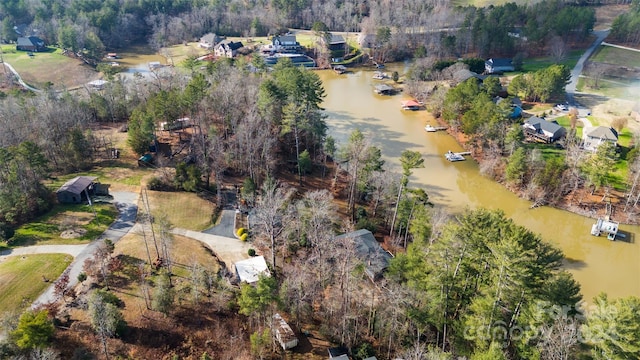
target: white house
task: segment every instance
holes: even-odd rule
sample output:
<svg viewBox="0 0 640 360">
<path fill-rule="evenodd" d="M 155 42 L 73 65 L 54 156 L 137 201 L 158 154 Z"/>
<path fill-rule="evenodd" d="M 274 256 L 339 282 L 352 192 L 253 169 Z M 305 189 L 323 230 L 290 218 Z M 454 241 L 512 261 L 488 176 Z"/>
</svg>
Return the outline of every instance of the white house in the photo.
<svg viewBox="0 0 640 360">
<path fill-rule="evenodd" d="M 510 71 L 514 71 L 514 67 L 511 59 L 497 58 L 496 59 L 490 58 L 485 63 L 485 72 L 489 74 L 494 73 L 500 73 Z"/>
<path fill-rule="evenodd" d="M 238 277 L 241 282 L 245 282 L 251 284 L 256 282 L 259 280 L 259 276 L 262 274 L 266 276 L 270 276 L 270 273 L 268 269 L 267 264 L 263 256 L 256 256 L 245 260 L 239 261 L 235 263 L 236 273 Z"/>
<path fill-rule="evenodd" d="M 599 126 L 594 128 L 590 131 L 584 135 L 584 141 L 583 148 L 586 150 L 595 151 L 601 144 L 605 142 L 609 142 L 613 144 L 617 144 L 618 136 L 617 132 L 612 128 L 603 126 Z"/>
<path fill-rule="evenodd" d="M 200 40 L 198 46 L 205 49 L 210 50 L 214 48 L 214 46 L 224 39 L 224 38 L 213 33 L 209 33 L 200 38 Z"/>
</svg>

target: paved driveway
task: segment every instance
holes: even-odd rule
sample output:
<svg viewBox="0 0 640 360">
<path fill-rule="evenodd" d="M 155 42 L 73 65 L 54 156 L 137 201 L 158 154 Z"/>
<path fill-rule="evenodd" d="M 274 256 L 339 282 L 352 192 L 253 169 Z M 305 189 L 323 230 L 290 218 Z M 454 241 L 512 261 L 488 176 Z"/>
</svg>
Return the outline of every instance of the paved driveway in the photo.
<svg viewBox="0 0 640 360">
<path fill-rule="evenodd" d="M 92 258 L 101 241 L 105 239 L 109 239 L 115 243 L 126 234 L 129 232 L 135 223 L 137 215 L 137 202 L 138 194 L 130 192 L 112 192 L 113 201 L 119 212 L 119 215 L 112 225 L 99 237 L 91 243 L 84 245 L 76 255 L 73 261 L 67 269 L 69 270 L 69 286 L 72 287 L 77 284 L 77 277 L 82 271 L 84 263 L 87 259 Z M 56 300 L 54 293 L 54 288 L 53 283 L 36 300 L 32 306 L 48 303 Z M 40 247 L 49 249 L 54 253 L 64 252 L 63 249 L 69 245 L 46 245 Z M 36 248 L 40 246 L 27 247 L 30 248 Z M 17 251 L 21 249 L 14 249 Z"/>
<path fill-rule="evenodd" d="M 240 241 L 240 240 L 234 237 L 228 237 L 210 234 L 178 228 L 173 228 L 172 233 L 188 237 L 202 242 L 208 246 L 225 265 L 229 271 L 234 271 L 233 265 L 238 261 L 249 258 L 248 251 L 251 247 L 249 243 Z"/>
</svg>

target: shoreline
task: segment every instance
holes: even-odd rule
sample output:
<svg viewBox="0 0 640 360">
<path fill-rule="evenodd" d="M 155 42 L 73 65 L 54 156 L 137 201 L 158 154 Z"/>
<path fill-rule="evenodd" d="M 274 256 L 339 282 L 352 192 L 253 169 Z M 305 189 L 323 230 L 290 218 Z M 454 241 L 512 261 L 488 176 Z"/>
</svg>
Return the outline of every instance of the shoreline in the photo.
<svg viewBox="0 0 640 360">
<path fill-rule="evenodd" d="M 537 204 L 524 196 L 522 190 L 515 190 L 504 182 L 481 173 L 481 175 L 498 184 L 521 199 L 531 203 L 531 208 L 542 207 L 547 207 L 569 212 L 581 216 L 593 219 L 609 217 L 623 225 L 637 226 L 640 225 L 640 216 L 632 213 L 624 213 L 624 203 L 620 201 L 624 198 L 618 194 L 615 190 L 608 194 L 602 194 L 602 189 L 593 194 L 582 186 L 577 192 L 572 192 L 564 196 L 558 203 L 554 204 L 545 203 L 541 204 Z M 471 152 L 471 157 L 480 167 L 484 162 L 484 157 L 477 156 L 476 152 L 469 150 L 467 143 L 463 138 L 465 134 L 452 131 L 450 125 L 443 121 L 441 117 L 435 118 L 438 125 L 443 126 L 447 126 L 447 134 L 455 139 L 456 142 L 464 149 Z M 601 201 L 593 201 L 599 199 L 603 199 L 609 196 L 609 202 Z M 611 206 L 610 214 L 607 214 L 607 203 Z M 581 195 L 583 197 L 578 200 L 575 199 Z M 507 158 L 502 157 L 503 160 Z"/>
</svg>

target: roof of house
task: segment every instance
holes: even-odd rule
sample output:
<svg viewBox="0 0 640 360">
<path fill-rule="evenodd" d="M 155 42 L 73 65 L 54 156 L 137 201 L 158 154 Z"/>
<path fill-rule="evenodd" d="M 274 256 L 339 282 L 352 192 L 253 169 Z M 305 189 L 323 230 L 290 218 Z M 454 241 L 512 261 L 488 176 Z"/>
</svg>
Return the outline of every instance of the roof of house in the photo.
<svg viewBox="0 0 640 360">
<path fill-rule="evenodd" d="M 59 188 L 55 193 L 64 192 L 69 192 L 75 194 L 80 194 L 90 185 L 97 179 L 97 177 L 89 176 L 78 176 L 68 181 Z"/>
<path fill-rule="evenodd" d="M 335 237 L 334 240 L 345 239 L 353 239 L 355 246 L 356 255 L 365 265 L 365 271 L 373 279 L 381 275 L 388 266 L 392 255 L 383 249 L 369 230 L 365 229 L 361 229 L 356 231 L 340 235 Z"/>
<path fill-rule="evenodd" d="M 512 61 L 511 59 L 503 58 L 490 58 L 484 63 L 490 65 L 494 67 L 507 66 L 512 66 Z"/>
<path fill-rule="evenodd" d="M 618 136 L 617 131 L 612 128 L 603 126 L 598 126 L 588 133 L 587 136 L 591 138 L 595 138 L 613 141 L 617 141 L 618 140 Z"/>
<path fill-rule="evenodd" d="M 295 35 L 280 35 L 274 37 L 274 40 L 277 39 L 281 42 L 279 43 L 294 43 L 294 45 L 297 41 L 297 39 Z"/>
<path fill-rule="evenodd" d="M 223 40 L 217 45 L 220 46 L 228 46 L 228 48 L 232 50 L 236 50 L 243 47 L 244 45 L 243 46 L 242 42 L 236 42 L 228 40 Z"/>
<path fill-rule="evenodd" d="M 349 357 L 346 357 L 348 353 L 348 349 L 345 347 L 339 346 L 341 347 L 336 347 L 330 348 L 328 349 L 329 355 L 330 358 L 335 359 L 342 359 L 341 356 L 345 356 L 346 360 Z"/>
<path fill-rule="evenodd" d="M 541 130 L 555 134 L 560 130 L 564 128 L 556 123 L 534 116 L 532 116 L 524 122 L 533 127 L 537 130 Z"/>
<path fill-rule="evenodd" d="M 214 44 L 218 42 L 218 41 L 223 38 L 221 37 L 216 34 L 212 33 L 209 33 L 201 37 L 200 41 L 203 42 Z"/>
<path fill-rule="evenodd" d="M 286 343 L 288 342 L 298 340 L 295 334 L 291 328 L 282 317 L 279 313 L 273 315 L 274 324 L 277 332 L 278 332 L 281 340 Z"/>
<path fill-rule="evenodd" d="M 41 39 L 35 36 L 31 36 L 27 37 L 19 37 L 17 40 L 17 46 L 40 46 L 38 47 L 44 46 L 44 41 Z"/>
<path fill-rule="evenodd" d="M 235 263 L 236 271 L 238 276 L 240 280 L 249 283 L 253 283 L 258 281 L 261 274 L 268 276 L 270 275 L 266 262 L 263 256 L 256 256 L 248 259 L 239 261 Z"/>
<path fill-rule="evenodd" d="M 339 34 L 335 34 L 331 33 L 330 36 L 329 43 L 333 45 L 334 44 L 339 44 L 344 43 L 346 42 L 343 36 Z"/>
</svg>

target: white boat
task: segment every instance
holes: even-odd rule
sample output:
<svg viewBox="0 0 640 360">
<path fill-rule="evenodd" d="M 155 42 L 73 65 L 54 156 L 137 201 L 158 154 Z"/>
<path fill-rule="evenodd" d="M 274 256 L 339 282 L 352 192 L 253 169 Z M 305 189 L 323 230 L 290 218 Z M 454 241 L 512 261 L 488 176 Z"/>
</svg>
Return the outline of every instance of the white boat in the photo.
<svg viewBox="0 0 640 360">
<path fill-rule="evenodd" d="M 375 71 L 373 76 L 372 77 L 373 79 L 382 80 L 386 78 L 387 78 L 387 74 L 379 71 Z"/>
<path fill-rule="evenodd" d="M 449 150 L 446 154 L 445 152 L 445 158 L 449 161 L 453 162 L 457 161 L 461 161 L 465 160 L 464 156 L 460 155 L 459 153 L 455 153 Z"/>
<path fill-rule="evenodd" d="M 424 131 L 431 132 L 436 132 L 437 130 L 436 128 L 429 124 L 427 124 L 424 129 L 426 130 Z"/>
</svg>

